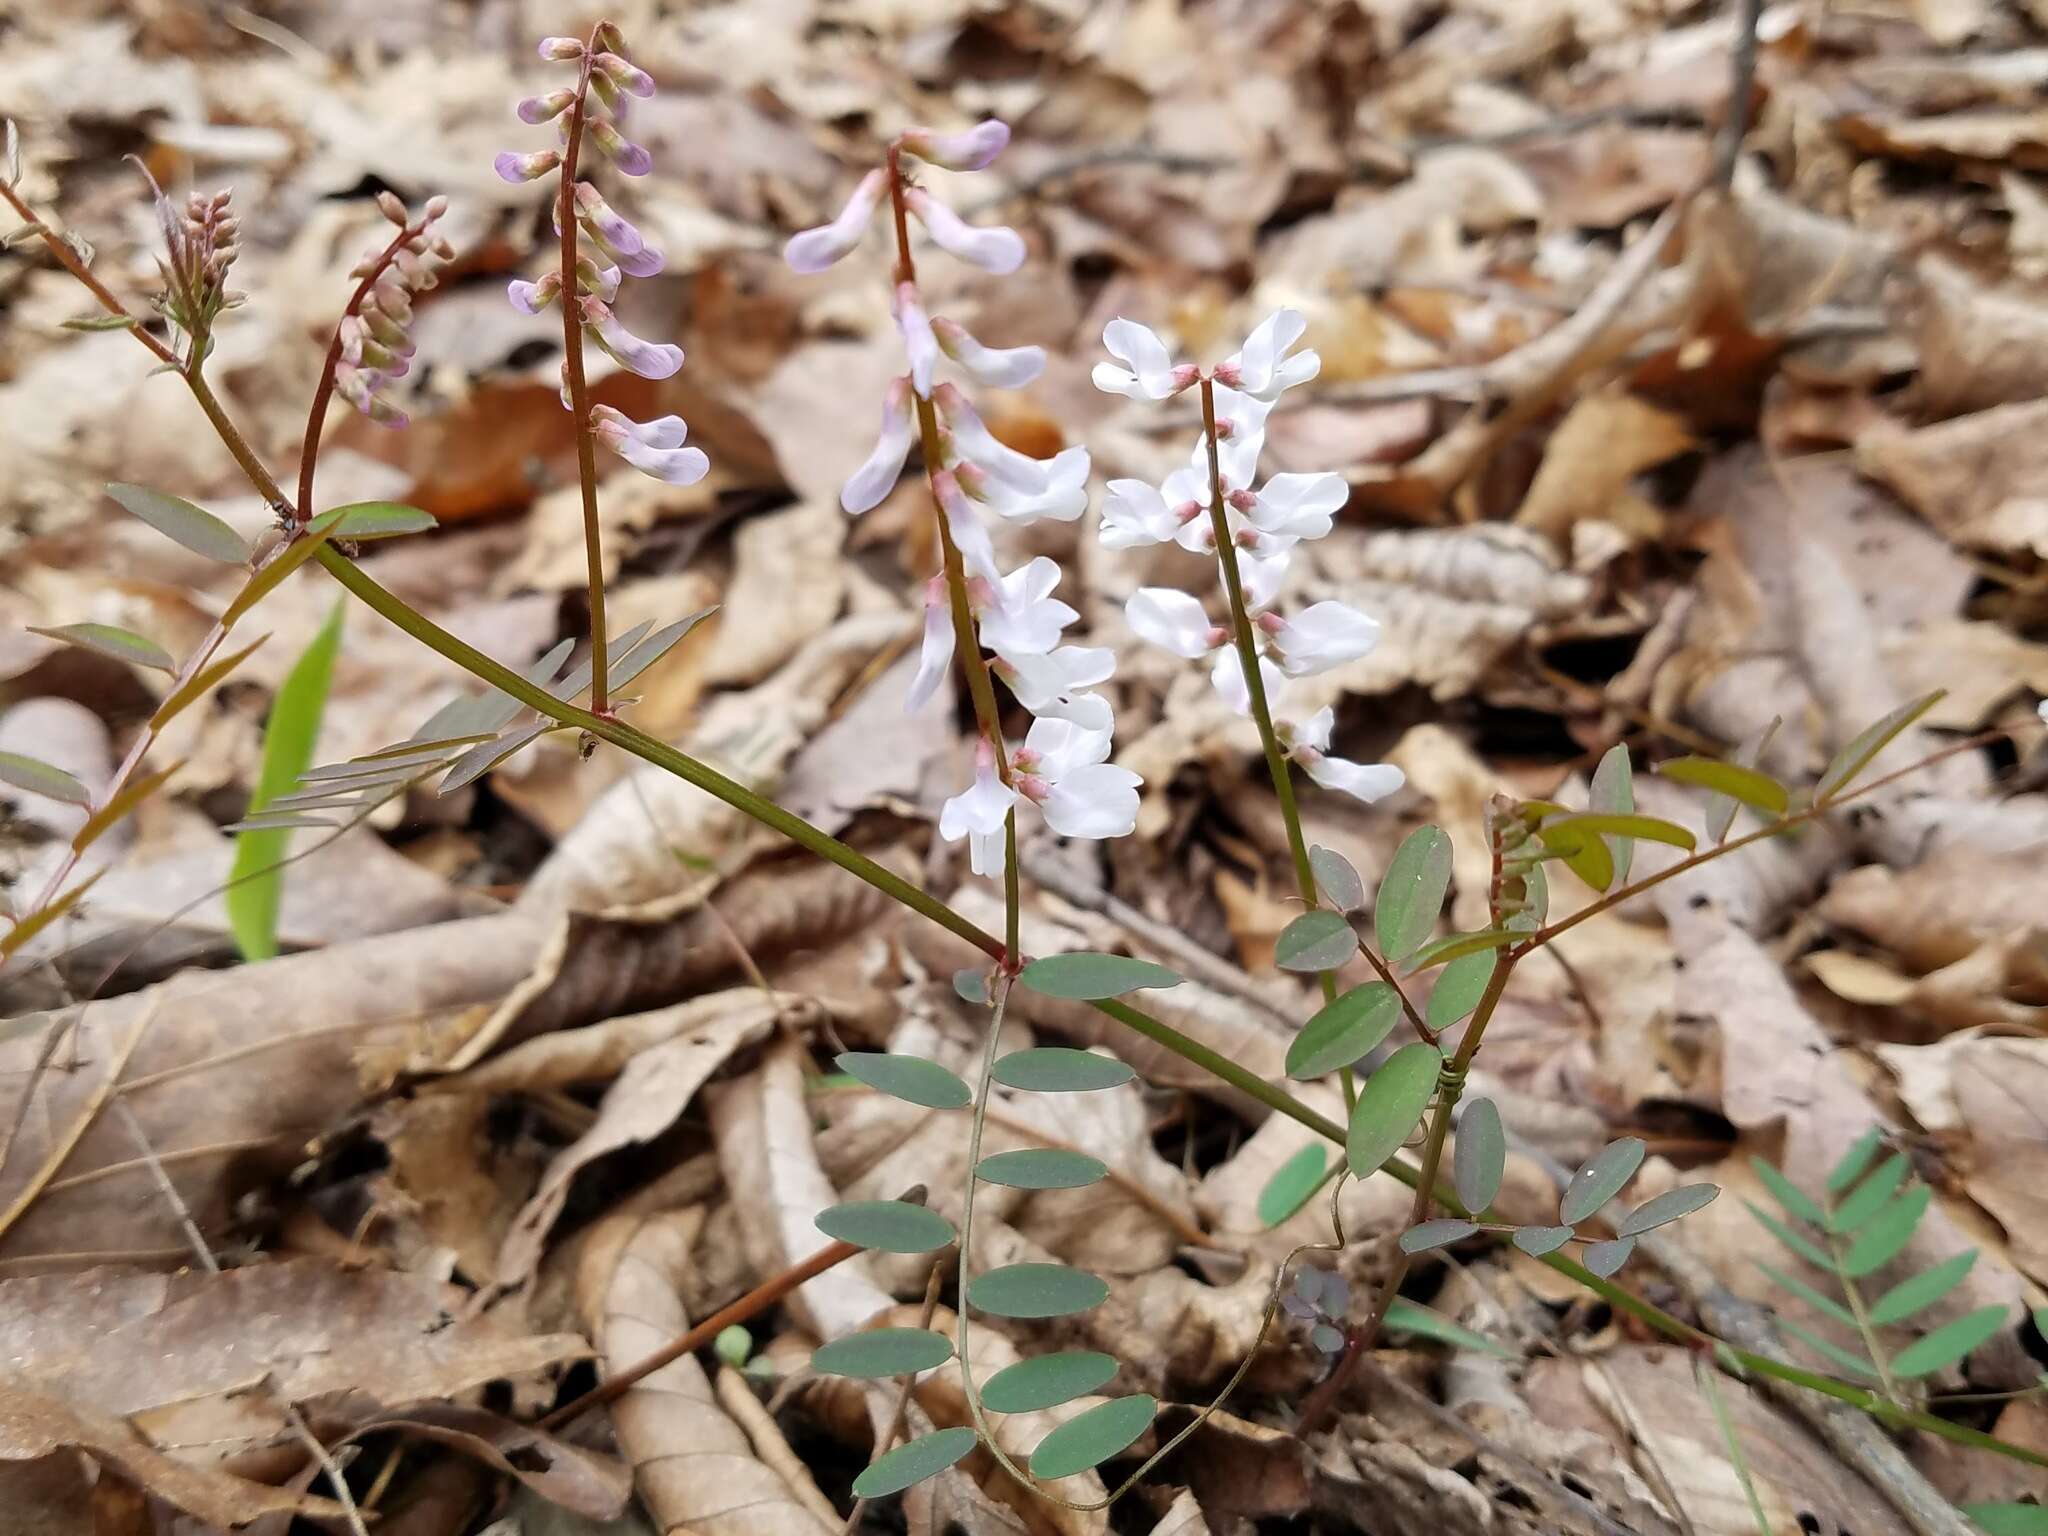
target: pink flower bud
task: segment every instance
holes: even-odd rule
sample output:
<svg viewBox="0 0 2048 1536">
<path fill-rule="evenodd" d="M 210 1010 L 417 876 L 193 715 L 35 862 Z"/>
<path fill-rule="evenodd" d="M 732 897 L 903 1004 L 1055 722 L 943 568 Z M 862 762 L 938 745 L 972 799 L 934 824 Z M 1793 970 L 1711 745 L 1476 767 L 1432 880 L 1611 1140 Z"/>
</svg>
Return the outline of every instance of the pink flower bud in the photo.
<svg viewBox="0 0 2048 1536">
<path fill-rule="evenodd" d="M 628 331 L 606 304 L 593 298 L 585 298 L 579 302 L 583 322 L 596 344 L 622 366 L 643 377 L 658 380 L 673 376 L 684 363 L 683 349 L 673 345 L 648 342 Z"/>
<path fill-rule="evenodd" d="M 996 119 L 988 119 L 971 129 L 958 133 L 940 134 L 926 128 L 916 128 L 906 131 L 898 141 L 904 150 L 932 164 L 954 171 L 977 171 L 986 167 L 1008 144 L 1011 134 L 1008 124 Z"/>
<path fill-rule="evenodd" d="M 878 207 L 887 185 L 884 171 L 876 169 L 865 175 L 837 216 L 830 223 L 802 231 L 790 238 L 785 248 L 785 260 L 792 269 L 801 273 L 815 273 L 825 270 L 851 252 L 859 242 Z"/>
<path fill-rule="evenodd" d="M 378 191 L 376 200 L 379 210 L 389 222 L 402 227 L 408 223 L 408 214 L 402 201 L 394 194 L 387 190 Z"/>
<path fill-rule="evenodd" d="M 649 74 L 616 53 L 606 52 L 598 54 L 592 63 L 617 88 L 633 96 L 643 98 L 651 97 L 655 91 L 655 82 Z"/>
<path fill-rule="evenodd" d="M 539 124 L 552 120 L 570 107 L 575 99 L 575 91 L 564 88 L 539 96 L 525 98 L 517 104 L 516 114 L 524 123 Z"/>
<path fill-rule="evenodd" d="M 600 264 L 587 255 L 579 254 L 577 266 L 577 280 L 580 291 L 590 294 L 606 302 L 615 299 L 621 280 L 621 270 L 617 265 Z"/>
<path fill-rule="evenodd" d="M 556 151 L 551 150 L 523 155 L 508 151 L 496 155 L 493 163 L 496 173 L 506 182 L 516 184 L 532 181 L 551 172 L 561 164 L 561 156 Z"/>
<path fill-rule="evenodd" d="M 611 208 L 594 186 L 586 182 L 580 182 L 573 191 L 577 218 L 609 247 L 623 255 L 636 255 L 645 250 L 645 243 L 637 228 Z"/>
<path fill-rule="evenodd" d="M 590 137 L 624 174 L 637 177 L 648 174 L 653 166 L 652 157 L 644 147 L 626 140 L 610 122 L 600 120 L 590 123 Z"/>
<path fill-rule="evenodd" d="M 965 223 L 956 213 L 921 188 L 913 188 L 905 196 L 906 205 L 925 227 L 935 243 L 954 256 L 998 275 L 1014 272 L 1022 263 L 1026 253 L 1024 241 L 1015 231 L 1004 226 L 973 227 Z"/>
<path fill-rule="evenodd" d="M 542 39 L 538 47 L 539 57 L 546 62 L 577 60 L 583 56 L 584 48 L 581 41 L 572 37 L 555 36 Z"/>
<path fill-rule="evenodd" d="M 424 208 L 424 223 L 432 223 L 445 216 L 450 206 L 449 199 L 444 195 L 437 194 L 429 198 Z"/>
<path fill-rule="evenodd" d="M 536 281 L 513 279 L 508 284 L 508 300 L 514 308 L 528 315 L 537 315 L 550 306 L 559 295 L 561 285 L 559 272 L 550 271 Z"/>
</svg>

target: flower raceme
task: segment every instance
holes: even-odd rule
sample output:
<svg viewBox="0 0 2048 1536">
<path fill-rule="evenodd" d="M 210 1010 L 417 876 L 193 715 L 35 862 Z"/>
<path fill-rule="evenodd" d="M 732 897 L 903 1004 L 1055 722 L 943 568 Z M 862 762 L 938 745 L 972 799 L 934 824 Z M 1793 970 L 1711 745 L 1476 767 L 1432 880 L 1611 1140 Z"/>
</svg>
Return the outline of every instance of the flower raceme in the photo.
<svg viewBox="0 0 2048 1536">
<path fill-rule="evenodd" d="M 933 500 L 960 570 L 933 576 L 927 586 L 924 636 L 908 706 L 918 708 L 934 694 L 962 642 L 995 655 L 991 669 L 1035 721 L 1009 761 L 987 735 L 978 744 L 974 782 L 945 803 L 939 822 L 942 837 L 968 840 L 971 868 L 990 876 L 1003 872 L 1006 824 L 1020 806 L 1037 806 L 1053 832 L 1078 839 L 1126 835 L 1136 827 L 1138 777 L 1109 763 L 1114 723 L 1108 702 L 1089 690 L 1111 678 L 1115 658 L 1107 649 L 1062 645 L 1062 633 L 1079 615 L 1052 595 L 1060 568 L 1043 555 L 1008 573 L 1001 572 L 985 516 L 1006 524 L 1077 520 L 1087 508 L 1088 453 L 1077 445 L 1045 461 L 1020 453 L 995 437 L 958 384 L 939 376 L 949 366 L 974 385 L 1015 390 L 1032 383 L 1046 366 L 1043 348 L 986 346 L 958 321 L 929 311 L 909 249 L 899 249 L 889 290 L 891 315 L 904 347 L 905 370 L 885 391 L 876 446 L 841 488 L 841 506 L 855 516 L 880 504 L 894 488 L 916 436 L 925 434 Z M 995 274 L 1013 273 L 1027 254 L 1022 236 L 1007 227 L 974 227 L 904 174 L 906 158 L 957 171 L 983 170 L 1009 142 L 1008 126 L 993 119 L 957 134 L 910 128 L 890 146 L 885 165 L 866 172 L 833 220 L 790 237 L 784 257 L 798 272 L 820 272 L 854 252 L 886 200 L 896 209 L 899 231 L 913 219 L 939 250 Z M 973 632 L 956 636 L 953 627 L 963 609 Z"/>
<path fill-rule="evenodd" d="M 408 329 L 413 317 L 413 296 L 436 285 L 438 268 L 454 257 L 453 249 L 433 228 L 449 206 L 443 197 L 430 198 L 420 218 L 414 221 L 398 198 L 387 191 L 378 196 L 379 211 L 399 229 L 390 248 L 369 253 L 350 275 L 372 280 L 368 293 L 339 323 L 340 350 L 334 376 L 336 391 L 372 421 L 397 428 L 406 425 L 408 417 L 378 393 L 386 384 L 407 374 L 415 348 Z"/>
<path fill-rule="evenodd" d="M 624 277 L 652 277 L 664 268 L 663 254 L 588 181 L 578 180 L 559 191 L 554 204 L 555 231 L 562 236 L 565 207 L 574 226 L 565 244 L 572 256 L 535 279 L 513 279 L 508 286 L 508 301 L 524 314 L 537 315 L 564 300 L 564 270 L 573 267 L 574 292 L 567 300 L 584 338 L 624 369 L 657 382 L 674 376 L 685 360 L 681 347 L 640 337 L 627 328 L 614 309 Z M 589 44 L 568 36 L 544 39 L 539 49 L 542 60 L 576 65 L 577 84 L 524 99 L 514 110 L 528 124 L 557 123 L 560 148 L 531 153 L 507 151 L 495 157 L 495 168 L 502 179 L 517 184 L 576 168 L 586 144 L 621 174 L 635 178 L 650 173 L 653 163 L 648 150 L 624 137 L 619 123 L 629 97 L 645 98 L 655 93 L 654 79 L 626 57 L 624 39 L 608 22 L 599 27 Z M 641 472 L 671 484 L 689 485 L 707 474 L 710 462 L 701 450 L 684 446 L 688 427 L 677 415 L 637 423 L 611 406 L 590 406 L 588 426 L 594 440 Z M 576 411 L 566 357 L 561 371 L 564 409 Z"/>
<path fill-rule="evenodd" d="M 1141 324 L 1119 317 L 1104 327 L 1104 347 L 1118 362 L 1097 364 L 1092 375 L 1098 389 L 1135 399 L 1164 400 L 1201 382 L 1213 407 L 1216 433 L 1198 439 L 1187 462 L 1158 485 L 1133 478 L 1109 481 L 1099 536 L 1106 548 L 1125 549 L 1169 543 L 1217 558 L 1217 513 L 1227 533 L 1256 654 L 1262 694 L 1280 698 L 1291 679 L 1315 675 L 1369 654 L 1381 628 L 1372 617 L 1334 600 L 1317 601 L 1288 616 L 1275 609 L 1296 545 L 1328 535 L 1350 492 L 1341 474 L 1279 472 L 1256 484 L 1268 413 L 1283 391 L 1315 378 L 1321 365 L 1313 349 L 1293 350 L 1306 329 L 1300 313 L 1283 307 L 1258 324 L 1237 352 L 1205 375 L 1193 364 L 1176 364 L 1164 340 Z M 1211 683 L 1234 712 L 1253 714 L 1256 701 L 1231 624 L 1213 622 L 1200 599 L 1176 588 L 1146 587 L 1127 600 L 1126 620 L 1139 637 L 1192 661 L 1212 657 Z M 1399 768 L 1351 763 L 1328 755 L 1335 712 L 1326 707 L 1301 723 L 1278 722 L 1274 732 L 1315 782 L 1369 801 L 1390 793 L 1403 782 Z"/>
</svg>

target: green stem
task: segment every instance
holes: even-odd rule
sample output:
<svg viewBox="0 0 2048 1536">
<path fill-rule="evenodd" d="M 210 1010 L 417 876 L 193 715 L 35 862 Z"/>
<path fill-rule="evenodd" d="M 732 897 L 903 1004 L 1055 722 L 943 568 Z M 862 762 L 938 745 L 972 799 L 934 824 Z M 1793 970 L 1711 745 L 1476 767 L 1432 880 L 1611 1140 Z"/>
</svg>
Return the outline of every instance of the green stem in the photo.
<svg viewBox="0 0 2048 1536">
<path fill-rule="evenodd" d="M 1840 1236 L 1832 1227 L 1834 1213 L 1831 1202 L 1826 1214 L 1830 1229 L 1826 1232 L 1828 1251 L 1868 1356 L 1877 1371 L 1886 1398 L 1896 1403 L 1902 1401 L 1891 1368 L 1865 1304 L 1860 1288 L 1846 1268 L 1844 1248 Z"/>
<path fill-rule="evenodd" d="M 1314 874 L 1302 828 L 1288 761 L 1275 730 L 1259 664 L 1259 655 L 1226 511 L 1226 494 L 1222 477 L 1213 379 L 1205 375 L 1199 383 L 1209 470 L 1211 526 L 1230 611 L 1234 641 L 1244 675 L 1252 713 L 1286 830 L 1300 895 L 1309 908 L 1319 905 Z M 1325 970 L 1320 976 L 1326 1003 L 1336 997 L 1335 973 Z"/>
</svg>

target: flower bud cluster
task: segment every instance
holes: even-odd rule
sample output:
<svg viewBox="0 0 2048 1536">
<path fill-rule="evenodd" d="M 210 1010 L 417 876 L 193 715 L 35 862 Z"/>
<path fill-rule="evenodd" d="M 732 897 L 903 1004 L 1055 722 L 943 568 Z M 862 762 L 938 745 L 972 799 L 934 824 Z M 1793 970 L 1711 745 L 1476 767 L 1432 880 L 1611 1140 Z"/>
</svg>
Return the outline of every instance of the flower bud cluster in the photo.
<svg viewBox="0 0 2048 1536">
<path fill-rule="evenodd" d="M 335 374 L 335 390 L 371 420 L 394 428 L 406 425 L 407 416 L 378 393 L 386 384 L 407 374 L 415 348 L 409 332 L 415 295 L 437 285 L 439 269 L 454 258 L 453 247 L 433 228 L 449 207 L 445 197 L 432 197 L 416 221 L 396 196 L 386 191 L 378 196 L 379 211 L 399 229 L 391 244 L 366 256 L 350 273 L 358 279 L 372 279 L 367 293 L 343 319 L 339 329 L 341 348 Z"/>
<path fill-rule="evenodd" d="M 1051 830 L 1064 836 L 1097 839 L 1131 833 L 1138 812 L 1138 775 L 1109 763 L 1114 723 L 1108 701 L 1089 690 L 1109 680 L 1115 660 L 1110 650 L 1060 644 L 1077 611 L 1051 596 L 1061 572 L 1044 556 L 1008 573 L 1000 571 L 986 518 L 1023 526 L 1044 519 L 1073 522 L 1086 510 L 1089 457 L 1076 445 L 1045 461 L 1020 453 L 995 437 L 958 384 L 938 377 L 947 364 L 974 385 L 1018 389 L 1038 377 L 1046 362 L 1041 347 L 987 347 L 955 320 L 928 313 L 906 249 L 896 263 L 890 310 L 904 346 L 905 370 L 885 391 L 881 431 L 872 453 L 842 486 L 841 506 L 856 516 L 877 506 L 893 488 L 920 430 L 931 457 L 931 490 L 962 569 L 965 604 L 979 645 L 994 653 L 993 670 L 1035 721 L 1005 767 L 993 741 L 979 742 L 974 784 L 946 802 L 939 821 L 942 837 L 968 840 L 972 869 L 993 876 L 1004 869 L 1004 822 L 1020 804 L 1037 806 Z M 1006 226 L 972 226 L 903 172 L 906 157 L 958 172 L 984 169 L 1009 142 L 1009 127 L 993 119 L 959 134 L 912 128 L 895 140 L 885 166 L 867 172 L 834 220 L 791 237 L 785 257 L 797 272 L 820 272 L 852 253 L 886 201 L 919 224 L 941 251 L 1000 276 L 1016 271 L 1025 257 L 1024 239 Z M 929 581 L 919 670 L 910 691 L 910 708 L 922 706 L 943 679 L 955 653 L 953 591 L 944 573 Z"/>
<path fill-rule="evenodd" d="M 222 311 L 240 305 L 246 296 L 225 287 L 228 274 L 239 252 L 239 223 L 231 208 L 231 190 L 224 189 L 209 195 L 190 193 L 182 211 L 145 170 L 143 174 L 150 182 L 154 208 L 164 243 L 164 254 L 157 259 L 166 290 L 157 304 L 169 320 L 192 339 L 195 349 L 203 353 L 215 319 Z"/>
<path fill-rule="evenodd" d="M 557 123 L 559 148 L 534 153 L 502 152 L 493 162 L 499 177 L 516 185 L 577 167 L 584 146 L 593 146 L 619 173 L 636 178 L 652 171 L 653 159 L 644 147 L 626 138 L 620 127 L 631 99 L 654 95 L 653 77 L 627 59 L 624 39 L 613 24 L 602 23 L 588 43 L 569 37 L 544 38 L 538 50 L 543 61 L 574 64 L 578 83 L 519 101 L 515 114 L 526 124 Z M 623 277 L 649 278 L 662 272 L 665 258 L 590 182 L 577 180 L 555 201 L 555 231 L 562 236 L 564 203 L 574 227 L 570 248 L 587 241 L 572 263 L 574 292 L 567 298 L 584 339 L 631 372 L 656 381 L 672 377 L 685 362 L 682 348 L 636 336 L 619 318 L 614 308 Z M 638 423 L 610 406 L 590 407 L 588 426 L 596 441 L 642 472 L 671 484 L 690 485 L 708 473 L 709 461 L 700 449 L 685 447 L 687 423 L 673 415 Z M 564 269 L 562 263 L 535 279 L 513 279 L 508 286 L 508 301 L 524 314 L 536 315 L 564 301 Z M 566 356 L 561 374 L 564 409 L 576 411 Z"/>
<path fill-rule="evenodd" d="M 1313 349 L 1292 350 L 1306 328 L 1300 312 L 1281 308 L 1259 324 L 1235 354 L 1207 375 L 1214 399 L 1215 443 L 1204 432 L 1186 464 L 1157 485 L 1131 478 L 1110 481 L 1100 529 L 1101 543 L 1116 550 L 1173 542 L 1194 553 L 1218 555 L 1213 499 L 1220 493 L 1246 613 L 1256 639 L 1262 691 L 1271 699 L 1281 694 L 1289 680 L 1320 673 L 1368 654 L 1380 635 L 1377 620 L 1341 602 L 1322 600 L 1284 616 L 1276 606 L 1296 546 L 1329 533 L 1350 492 L 1338 473 L 1276 473 L 1255 486 L 1268 413 L 1285 390 L 1315 378 L 1321 363 Z M 1211 682 L 1236 713 L 1252 713 L 1252 692 L 1230 622 L 1213 623 L 1201 600 L 1183 590 L 1140 588 L 1127 602 L 1126 619 L 1140 637 L 1191 660 L 1213 656 Z M 1175 364 L 1164 341 L 1143 325 L 1118 317 L 1104 329 L 1104 346 L 1118 362 L 1097 364 L 1093 376 L 1098 389 L 1136 399 L 1165 400 L 1204 380 L 1195 364 Z M 1284 716 L 1284 701 L 1275 707 L 1275 731 L 1293 759 L 1318 783 L 1371 802 L 1401 787 L 1402 772 L 1388 765 L 1351 763 L 1328 754 L 1335 712 L 1327 707 L 1298 723 Z"/>
</svg>

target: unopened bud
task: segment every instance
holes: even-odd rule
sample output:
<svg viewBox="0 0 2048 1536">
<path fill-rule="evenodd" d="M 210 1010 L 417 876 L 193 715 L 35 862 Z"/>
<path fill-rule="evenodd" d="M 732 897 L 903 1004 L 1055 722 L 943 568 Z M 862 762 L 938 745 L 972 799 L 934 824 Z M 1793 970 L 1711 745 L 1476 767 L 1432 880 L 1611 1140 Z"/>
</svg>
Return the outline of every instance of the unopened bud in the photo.
<svg viewBox="0 0 2048 1536">
<path fill-rule="evenodd" d="M 556 36 L 544 38 L 538 46 L 539 56 L 545 61 L 565 61 L 581 59 L 584 49 L 582 42 L 576 38 Z"/>
<path fill-rule="evenodd" d="M 648 73 L 614 52 L 607 52 L 600 55 L 593 61 L 598 71 L 618 89 L 636 97 L 645 98 L 655 93 L 655 82 Z"/>
<path fill-rule="evenodd" d="M 595 31 L 595 40 L 597 48 L 615 53 L 623 53 L 626 45 L 621 31 L 615 23 L 606 20 L 599 23 Z"/>
<path fill-rule="evenodd" d="M 496 156 L 493 163 L 496 173 L 505 181 L 516 184 L 534 180 L 549 173 L 561 164 L 561 156 L 554 150 L 522 155 L 508 151 Z"/>
<path fill-rule="evenodd" d="M 539 124 L 553 119 L 573 105 L 575 97 L 573 90 L 563 88 L 541 95 L 522 99 L 516 106 L 516 114 L 524 123 Z"/>
<path fill-rule="evenodd" d="M 436 194 L 427 201 L 424 211 L 424 220 L 430 223 L 438 220 L 445 216 L 450 206 L 449 199 L 444 195 Z"/>
<path fill-rule="evenodd" d="M 393 193 L 387 190 L 382 190 L 377 193 L 376 200 L 379 210 L 388 221 L 403 228 L 408 225 L 409 217 L 405 204 Z"/>
</svg>

